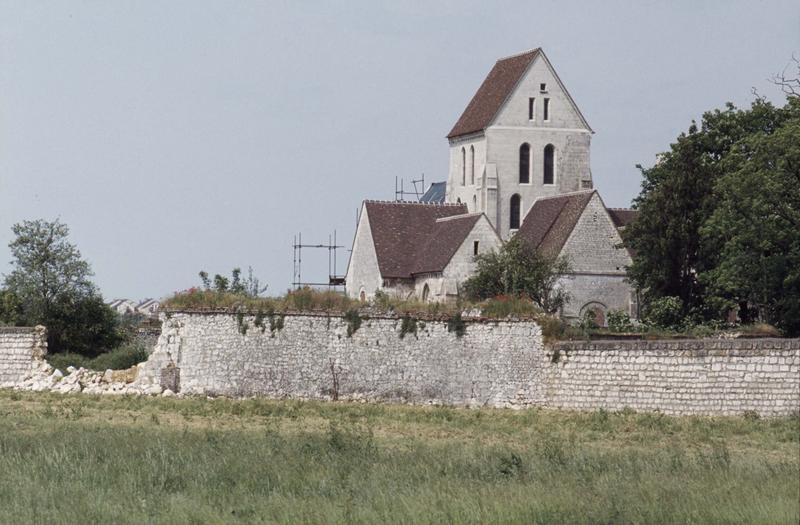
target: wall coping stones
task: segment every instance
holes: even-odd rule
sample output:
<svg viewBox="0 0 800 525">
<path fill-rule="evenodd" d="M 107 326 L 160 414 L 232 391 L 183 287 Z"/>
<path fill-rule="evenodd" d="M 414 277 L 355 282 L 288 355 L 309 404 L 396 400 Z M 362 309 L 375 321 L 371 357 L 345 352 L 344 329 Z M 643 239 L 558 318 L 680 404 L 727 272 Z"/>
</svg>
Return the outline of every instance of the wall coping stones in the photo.
<svg viewBox="0 0 800 525">
<path fill-rule="evenodd" d="M 161 308 L 162 319 L 168 319 L 173 315 L 179 314 L 196 315 L 234 315 L 241 314 L 253 317 L 259 313 L 259 309 L 245 308 L 241 309 L 229 308 L 210 308 Z M 419 321 L 446 322 L 454 317 L 448 314 L 407 313 L 392 313 L 373 311 L 365 308 L 355 309 L 363 320 L 375 319 L 396 320 L 402 320 L 406 315 Z M 466 323 L 479 323 L 483 324 L 498 323 L 526 323 L 537 322 L 535 317 L 511 317 L 501 319 L 481 316 L 467 311 L 462 313 L 462 320 Z M 304 311 L 288 310 L 275 310 L 272 314 L 296 317 L 316 317 L 343 318 L 347 312 L 328 310 L 308 310 Z M 266 314 L 266 310 L 261 310 L 261 314 Z"/>
</svg>

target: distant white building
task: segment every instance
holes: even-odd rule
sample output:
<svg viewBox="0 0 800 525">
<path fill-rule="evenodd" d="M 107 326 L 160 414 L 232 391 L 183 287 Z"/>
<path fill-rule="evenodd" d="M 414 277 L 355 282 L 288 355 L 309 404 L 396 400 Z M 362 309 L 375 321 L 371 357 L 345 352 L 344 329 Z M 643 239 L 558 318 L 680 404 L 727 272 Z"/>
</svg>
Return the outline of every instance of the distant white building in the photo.
<svg viewBox="0 0 800 525">
<path fill-rule="evenodd" d="M 129 299 L 116 299 L 112 301 L 107 303 L 107 305 L 119 314 L 122 315 L 135 313 L 137 310 L 137 304 Z"/>
<path fill-rule="evenodd" d="M 145 299 L 136 306 L 136 312 L 149 317 L 157 317 L 160 307 L 160 301 L 153 299 Z"/>
<path fill-rule="evenodd" d="M 137 303 L 129 299 L 116 299 L 107 303 L 106 304 L 116 312 L 121 315 L 139 314 L 148 317 L 157 317 L 159 311 L 160 305 L 159 301 L 154 299 L 146 299 Z"/>
</svg>

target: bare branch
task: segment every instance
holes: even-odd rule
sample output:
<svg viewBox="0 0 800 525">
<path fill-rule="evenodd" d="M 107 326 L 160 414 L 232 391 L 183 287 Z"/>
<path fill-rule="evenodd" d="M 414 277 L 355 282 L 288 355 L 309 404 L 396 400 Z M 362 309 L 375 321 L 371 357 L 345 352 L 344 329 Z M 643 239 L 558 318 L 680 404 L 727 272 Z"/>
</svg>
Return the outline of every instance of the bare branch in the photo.
<svg viewBox="0 0 800 525">
<path fill-rule="evenodd" d="M 774 84 L 780 87 L 783 92 L 788 96 L 793 97 L 800 97 L 800 60 L 793 54 L 791 60 L 783 70 L 781 73 L 774 75 L 769 80 Z M 794 66 L 796 76 L 792 76 L 792 72 L 787 74 L 787 70 L 792 66 Z"/>
</svg>

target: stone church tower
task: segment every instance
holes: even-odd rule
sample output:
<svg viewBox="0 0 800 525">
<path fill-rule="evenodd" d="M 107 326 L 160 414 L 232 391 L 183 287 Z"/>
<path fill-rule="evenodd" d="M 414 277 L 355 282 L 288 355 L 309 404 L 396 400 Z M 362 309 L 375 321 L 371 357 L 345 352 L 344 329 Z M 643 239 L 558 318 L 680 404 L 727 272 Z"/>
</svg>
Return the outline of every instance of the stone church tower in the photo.
<svg viewBox="0 0 800 525">
<path fill-rule="evenodd" d="M 452 203 L 460 202 L 466 204 L 470 212 L 484 212 L 502 238 L 507 239 L 517 230 L 536 199 L 592 188 L 590 165 L 590 143 L 593 132 L 541 49 L 530 51 L 498 60 L 449 134 L 450 157 L 446 201 Z"/>
</svg>

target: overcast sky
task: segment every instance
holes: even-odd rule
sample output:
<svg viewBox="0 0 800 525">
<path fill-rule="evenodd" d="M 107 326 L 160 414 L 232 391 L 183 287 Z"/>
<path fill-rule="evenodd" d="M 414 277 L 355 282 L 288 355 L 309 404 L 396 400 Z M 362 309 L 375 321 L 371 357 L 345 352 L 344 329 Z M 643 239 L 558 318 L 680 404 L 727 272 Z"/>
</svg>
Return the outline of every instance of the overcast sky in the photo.
<svg viewBox="0 0 800 525">
<path fill-rule="evenodd" d="M 800 47 L 800 5 L 797 1 L 573 2 L 566 1 L 486 2 L 422 2 L 72 1 L 0 1 L 0 274 L 9 272 L 11 224 L 27 219 L 58 218 L 70 226 L 72 239 L 95 270 L 95 279 L 105 297 L 162 297 L 198 283 L 197 271 L 228 272 L 235 266 L 252 267 L 274 294 L 284 291 L 292 280 L 292 234 L 302 232 L 305 241 L 324 242 L 335 227 L 343 244 L 350 246 L 358 206 L 363 198 L 393 199 L 395 177 L 446 180 L 447 133 L 497 58 L 542 46 L 595 132 L 591 152 L 594 182 L 608 206 L 626 207 L 641 187 L 636 163 L 647 165 L 704 111 L 731 102 L 748 105 L 753 87 L 779 104 L 783 99 L 766 78 L 784 68 Z M 304 257 L 304 278 L 326 280 L 327 258 Z M 341 274 L 347 262 L 346 251 L 338 259 Z"/>
</svg>

